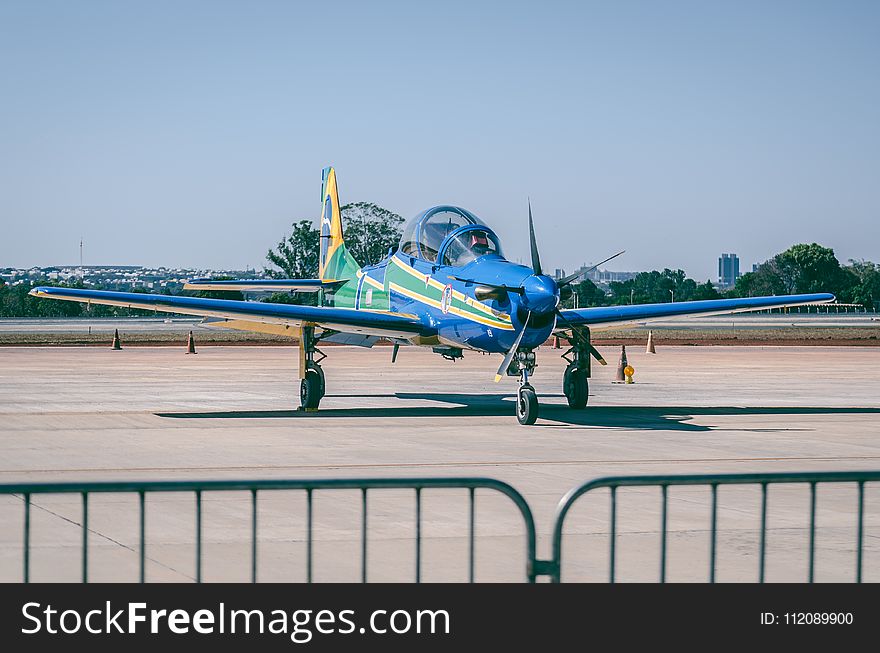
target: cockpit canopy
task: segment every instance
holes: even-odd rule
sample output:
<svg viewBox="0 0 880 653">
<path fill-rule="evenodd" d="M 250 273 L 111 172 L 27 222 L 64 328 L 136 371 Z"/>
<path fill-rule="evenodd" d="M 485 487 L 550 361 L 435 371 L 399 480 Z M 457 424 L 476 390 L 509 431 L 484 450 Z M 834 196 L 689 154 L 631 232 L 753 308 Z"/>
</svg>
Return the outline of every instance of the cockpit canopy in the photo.
<svg viewBox="0 0 880 653">
<path fill-rule="evenodd" d="M 477 216 L 462 208 L 451 206 L 438 206 L 423 212 L 411 219 L 404 229 L 400 244 L 400 251 L 407 255 L 416 257 L 432 263 L 437 263 L 439 255 L 441 264 L 460 267 L 481 256 L 489 254 L 503 256 L 497 236 Z"/>
</svg>

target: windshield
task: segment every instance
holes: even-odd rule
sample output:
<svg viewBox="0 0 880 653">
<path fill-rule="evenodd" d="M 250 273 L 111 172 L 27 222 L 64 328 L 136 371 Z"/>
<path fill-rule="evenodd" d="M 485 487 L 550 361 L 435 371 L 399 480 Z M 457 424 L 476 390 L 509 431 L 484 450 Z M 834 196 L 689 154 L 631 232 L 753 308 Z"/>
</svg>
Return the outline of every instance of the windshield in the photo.
<svg viewBox="0 0 880 653">
<path fill-rule="evenodd" d="M 476 229 L 468 229 L 459 234 L 453 236 L 445 250 L 442 263 L 450 266 L 461 267 L 482 256 L 489 254 L 495 254 L 499 256 L 503 256 L 497 237 L 490 230 Z"/>
<path fill-rule="evenodd" d="M 482 221 L 471 213 L 458 207 L 448 206 L 438 206 L 423 212 L 413 218 L 404 228 L 400 244 L 400 251 L 405 254 L 419 257 L 429 262 L 436 262 L 441 245 L 448 235 L 460 228 L 470 225 L 483 225 Z"/>
<path fill-rule="evenodd" d="M 426 260 L 432 262 L 436 260 L 441 245 L 448 235 L 461 227 L 472 224 L 465 216 L 453 211 L 442 211 L 429 216 L 422 224 L 419 240 L 422 257 Z"/>
</svg>

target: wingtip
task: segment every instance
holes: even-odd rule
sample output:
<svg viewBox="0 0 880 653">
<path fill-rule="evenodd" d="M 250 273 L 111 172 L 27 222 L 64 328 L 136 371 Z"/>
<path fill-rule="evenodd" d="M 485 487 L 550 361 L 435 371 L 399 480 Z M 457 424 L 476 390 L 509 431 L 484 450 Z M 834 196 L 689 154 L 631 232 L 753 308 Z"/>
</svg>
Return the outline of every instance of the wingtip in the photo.
<svg viewBox="0 0 880 653">
<path fill-rule="evenodd" d="M 494 378 L 494 382 L 496 383 L 500 381 L 502 377 L 502 375 L 498 374 L 496 374 Z"/>
</svg>

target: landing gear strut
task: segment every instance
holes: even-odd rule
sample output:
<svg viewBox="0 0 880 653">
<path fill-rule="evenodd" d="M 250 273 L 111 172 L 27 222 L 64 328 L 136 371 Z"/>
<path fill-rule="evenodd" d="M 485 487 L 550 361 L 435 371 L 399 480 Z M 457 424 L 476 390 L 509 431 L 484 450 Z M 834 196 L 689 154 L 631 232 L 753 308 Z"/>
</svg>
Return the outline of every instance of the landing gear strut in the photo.
<svg viewBox="0 0 880 653">
<path fill-rule="evenodd" d="M 532 425 L 537 421 L 539 406 L 535 389 L 528 383 L 529 375 L 533 373 L 536 365 L 534 352 L 530 350 L 519 350 L 508 373 L 519 374 L 519 380 L 520 386 L 518 390 L 516 405 L 516 413 L 518 421 L 521 425 Z"/>
<path fill-rule="evenodd" d="M 302 410 L 316 410 L 325 393 L 325 379 L 323 371 L 319 363 L 327 356 L 315 346 L 317 340 L 314 334 L 314 327 L 302 327 L 299 349 L 300 357 L 300 401 Z M 320 356 L 316 360 L 316 354 Z"/>
<path fill-rule="evenodd" d="M 585 408 L 588 402 L 589 379 L 591 375 L 591 356 L 595 356 L 600 363 L 605 364 L 604 360 L 595 348 L 591 345 L 589 328 L 585 327 L 577 329 L 573 329 L 570 340 L 572 347 L 562 355 L 568 363 L 563 376 L 563 391 L 571 408 L 580 409 Z"/>
</svg>

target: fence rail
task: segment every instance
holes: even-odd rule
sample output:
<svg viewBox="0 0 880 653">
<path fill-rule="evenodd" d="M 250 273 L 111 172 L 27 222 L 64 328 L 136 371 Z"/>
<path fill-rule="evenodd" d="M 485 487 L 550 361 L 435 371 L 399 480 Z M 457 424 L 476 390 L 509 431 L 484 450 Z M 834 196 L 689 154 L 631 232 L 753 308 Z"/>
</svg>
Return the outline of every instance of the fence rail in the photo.
<svg viewBox="0 0 880 653">
<path fill-rule="evenodd" d="M 659 579 L 661 583 L 666 581 L 668 488 L 672 486 L 707 486 L 711 488 L 709 582 L 715 582 L 716 576 L 718 487 L 732 485 L 759 485 L 761 489 L 759 558 L 759 582 L 765 582 L 767 511 L 767 490 L 769 485 L 782 484 L 808 484 L 810 488 L 808 573 L 807 581 L 813 583 L 815 576 L 816 485 L 824 483 L 853 483 L 857 485 L 857 522 L 856 582 L 862 582 L 864 527 L 864 486 L 866 482 L 880 481 L 880 471 L 856 471 L 852 472 L 809 472 L 662 476 L 620 476 L 595 479 L 573 489 L 562 499 L 558 507 L 553 532 L 553 557 L 548 566 L 552 582 L 561 582 L 562 544 L 565 521 L 570 509 L 583 495 L 601 488 L 609 488 L 610 500 L 609 565 L 609 582 L 614 583 L 616 579 L 616 547 L 617 489 L 623 487 L 659 487 L 661 492 L 660 566 Z"/>
<path fill-rule="evenodd" d="M 306 581 L 313 581 L 314 514 L 313 498 L 314 492 L 334 490 L 360 490 L 360 526 L 361 582 L 367 582 L 368 498 L 371 491 L 386 489 L 413 490 L 415 500 L 414 524 L 415 528 L 415 582 L 422 580 L 422 492 L 436 489 L 468 489 L 468 580 L 475 582 L 475 564 L 476 490 L 489 490 L 507 497 L 518 509 L 525 530 L 526 580 L 531 583 L 541 576 L 553 582 L 562 582 L 564 528 L 571 508 L 582 496 L 600 489 L 608 489 L 610 496 L 608 582 L 616 581 L 617 489 L 629 487 L 658 487 L 661 499 L 659 549 L 659 581 L 667 581 L 668 529 L 668 488 L 679 486 L 705 486 L 711 489 L 709 516 L 709 582 L 716 581 L 718 492 L 719 486 L 754 485 L 761 487 L 758 575 L 760 583 L 765 581 L 768 486 L 780 484 L 807 484 L 810 491 L 807 581 L 815 580 L 816 489 L 818 484 L 851 483 L 857 487 L 855 580 L 860 583 L 863 578 L 865 484 L 880 481 L 880 471 L 856 471 L 852 472 L 826 472 L 604 477 L 587 482 L 569 491 L 559 502 L 552 530 L 552 558 L 538 559 L 536 529 L 532 511 L 523 496 L 509 484 L 492 478 L 476 477 L 326 479 L 308 480 L 255 480 L 57 483 L 22 483 L 0 484 L 0 495 L 18 495 L 24 503 L 23 581 L 30 582 L 31 502 L 34 495 L 69 494 L 80 495 L 82 508 L 81 578 L 84 583 L 89 581 L 89 496 L 101 493 L 133 493 L 138 496 L 139 516 L 139 580 L 146 581 L 146 495 L 150 493 L 187 492 L 195 494 L 195 556 L 196 582 L 202 582 L 202 499 L 204 493 L 242 491 L 250 493 L 250 579 L 257 582 L 258 536 L 258 499 L 261 492 L 277 490 L 300 490 L 306 494 Z"/>
<path fill-rule="evenodd" d="M 20 495 L 24 502 L 24 532 L 23 581 L 30 582 L 30 516 L 32 495 L 79 494 L 82 499 L 82 554 L 81 558 L 82 582 L 88 582 L 88 537 L 89 495 L 99 493 L 136 493 L 139 498 L 139 579 L 142 584 L 146 579 L 146 516 L 145 495 L 149 493 L 190 492 L 195 495 L 196 554 L 196 582 L 202 582 L 202 495 L 206 492 L 248 491 L 251 498 L 251 582 L 257 582 L 258 492 L 277 490 L 298 490 L 306 492 L 306 582 L 313 581 L 313 494 L 318 491 L 339 490 L 361 490 L 361 582 L 367 582 L 367 540 L 368 492 L 372 490 L 393 489 L 411 489 L 415 496 L 415 580 L 420 583 L 422 568 L 422 491 L 434 489 L 468 489 L 468 573 L 470 583 L 475 579 L 475 561 L 476 489 L 488 490 L 500 493 L 510 499 L 518 509 L 524 523 L 528 582 L 535 582 L 536 534 L 531 509 L 521 494 L 509 485 L 496 479 L 476 477 L 455 477 L 450 478 L 373 478 L 351 479 L 191 481 L 58 483 L 38 483 L 0 484 L 0 495 Z"/>
</svg>

